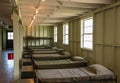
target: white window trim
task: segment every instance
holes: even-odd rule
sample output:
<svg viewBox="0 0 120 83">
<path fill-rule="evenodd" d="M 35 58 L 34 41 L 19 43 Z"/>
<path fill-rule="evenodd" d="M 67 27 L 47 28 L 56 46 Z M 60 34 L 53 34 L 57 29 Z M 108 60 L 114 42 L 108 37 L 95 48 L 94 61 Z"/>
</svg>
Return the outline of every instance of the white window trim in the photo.
<svg viewBox="0 0 120 83">
<path fill-rule="evenodd" d="M 14 39 L 13 36 L 13 32 L 7 32 L 7 39 L 9 40 L 13 40 Z M 8 34 L 9 34 L 9 35 L 8 36 Z"/>
<path fill-rule="evenodd" d="M 68 23 L 63 24 L 63 43 L 64 45 L 68 45 L 69 44 L 69 24 Z M 68 32 L 66 33 L 66 25 L 68 27 Z M 66 38 L 66 36 L 68 36 L 67 43 L 65 38 Z M 68 33 L 68 34 L 67 33 Z"/>
<path fill-rule="evenodd" d="M 55 26 L 54 29 L 54 43 L 57 43 L 58 38 L 57 37 L 57 26 Z"/>
<path fill-rule="evenodd" d="M 84 21 L 86 20 L 93 19 L 93 17 L 87 17 L 89 18 L 82 19 L 81 22 L 81 48 L 91 50 L 93 50 L 93 23 L 92 26 L 92 33 L 85 33 L 87 34 L 91 34 L 92 36 L 92 47 L 89 48 L 85 47 L 84 46 L 84 34 L 85 36 L 84 29 Z"/>
</svg>

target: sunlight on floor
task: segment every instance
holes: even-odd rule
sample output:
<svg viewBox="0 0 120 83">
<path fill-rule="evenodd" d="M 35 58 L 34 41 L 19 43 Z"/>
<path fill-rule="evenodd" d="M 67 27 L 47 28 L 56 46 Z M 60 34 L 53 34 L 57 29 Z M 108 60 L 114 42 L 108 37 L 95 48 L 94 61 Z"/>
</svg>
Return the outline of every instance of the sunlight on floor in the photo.
<svg viewBox="0 0 120 83">
<path fill-rule="evenodd" d="M 13 51 L 11 50 L 6 50 L 8 51 L 4 51 L 0 53 L 0 83 L 13 83 L 14 76 L 13 75 L 14 71 L 13 73 L 14 69 L 14 59 L 8 60 L 8 53 L 13 53 Z"/>
</svg>

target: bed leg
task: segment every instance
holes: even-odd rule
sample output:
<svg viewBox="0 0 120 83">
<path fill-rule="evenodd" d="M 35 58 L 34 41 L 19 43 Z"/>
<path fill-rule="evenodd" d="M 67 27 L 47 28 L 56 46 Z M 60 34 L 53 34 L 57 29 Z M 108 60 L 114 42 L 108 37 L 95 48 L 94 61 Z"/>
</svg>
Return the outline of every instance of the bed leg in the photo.
<svg viewBox="0 0 120 83">
<path fill-rule="evenodd" d="M 38 83 L 38 79 L 36 78 L 35 77 L 36 82 L 34 83 Z"/>
</svg>

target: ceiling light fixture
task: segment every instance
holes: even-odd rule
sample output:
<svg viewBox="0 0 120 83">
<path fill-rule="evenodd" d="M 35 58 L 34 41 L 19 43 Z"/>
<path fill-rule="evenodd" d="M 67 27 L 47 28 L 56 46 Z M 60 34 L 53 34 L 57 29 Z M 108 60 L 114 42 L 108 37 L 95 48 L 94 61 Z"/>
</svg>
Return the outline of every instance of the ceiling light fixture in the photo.
<svg viewBox="0 0 120 83">
<path fill-rule="evenodd" d="M 46 0 L 41 0 L 44 1 Z"/>
<path fill-rule="evenodd" d="M 35 19 L 37 14 L 38 14 L 38 9 L 36 7 L 35 13 L 29 26 L 30 27 L 31 27 Z"/>
<path fill-rule="evenodd" d="M 46 1 L 44 0 L 39 0 L 39 1 L 35 8 L 35 12 L 31 22 L 29 26 L 30 27 L 31 27 L 35 19 L 37 14 L 38 14 L 39 10 L 40 9 L 38 9 L 41 1 Z"/>
<path fill-rule="evenodd" d="M 38 9 L 36 9 L 36 14 L 38 14 Z"/>
<path fill-rule="evenodd" d="M 33 17 L 33 21 L 35 18 L 35 14 Z"/>
</svg>

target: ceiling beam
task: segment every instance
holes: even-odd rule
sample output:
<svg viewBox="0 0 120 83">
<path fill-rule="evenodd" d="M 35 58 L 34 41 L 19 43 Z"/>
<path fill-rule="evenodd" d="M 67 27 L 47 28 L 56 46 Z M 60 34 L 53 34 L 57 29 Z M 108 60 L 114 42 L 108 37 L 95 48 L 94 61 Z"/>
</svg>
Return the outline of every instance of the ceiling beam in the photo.
<svg viewBox="0 0 120 83">
<path fill-rule="evenodd" d="M 84 3 L 72 2 L 63 1 L 62 3 L 63 5 L 61 6 L 65 7 L 63 6 L 70 7 L 83 8 L 98 8 L 102 5 L 98 4 L 96 4 Z"/>
<path fill-rule="evenodd" d="M 98 4 L 110 4 L 114 1 L 112 0 L 60 0 L 58 1 L 63 1 L 74 2 L 85 3 Z"/>
</svg>

